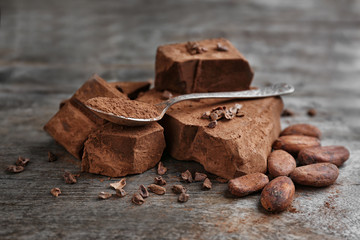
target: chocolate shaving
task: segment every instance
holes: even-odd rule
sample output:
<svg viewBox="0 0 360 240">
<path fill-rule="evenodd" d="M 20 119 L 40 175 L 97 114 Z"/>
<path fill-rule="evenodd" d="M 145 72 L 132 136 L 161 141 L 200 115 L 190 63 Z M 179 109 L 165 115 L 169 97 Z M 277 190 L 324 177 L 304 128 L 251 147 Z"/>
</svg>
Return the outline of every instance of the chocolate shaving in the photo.
<svg viewBox="0 0 360 240">
<path fill-rule="evenodd" d="M 164 185 L 166 185 L 166 181 L 160 176 L 156 177 L 154 179 L 155 184 L 163 186 Z"/>
<path fill-rule="evenodd" d="M 167 169 L 163 164 L 161 161 L 158 163 L 157 172 L 160 176 L 161 175 L 165 174 L 167 171 Z"/>
<path fill-rule="evenodd" d="M 138 205 L 142 205 L 145 201 L 143 198 L 139 193 L 135 193 L 133 196 L 131 201 L 135 204 Z"/>
<path fill-rule="evenodd" d="M 195 172 L 195 174 L 194 181 L 197 182 L 204 181 L 207 177 L 207 175 L 203 173 Z"/>
<path fill-rule="evenodd" d="M 67 171 L 66 170 L 63 176 L 64 179 L 67 184 L 73 184 L 77 182 L 77 181 L 74 175 Z"/>
<path fill-rule="evenodd" d="M 50 192 L 53 196 L 58 197 L 61 193 L 61 192 L 60 188 L 52 188 Z"/>
<path fill-rule="evenodd" d="M 147 198 L 149 195 L 149 193 L 147 189 L 144 185 L 140 185 L 139 190 L 141 191 L 139 192 L 140 194 L 143 198 Z"/>
<path fill-rule="evenodd" d="M 172 190 L 175 194 L 179 194 L 183 192 L 186 192 L 187 190 L 186 188 L 181 185 L 175 185 L 171 188 Z"/>
<path fill-rule="evenodd" d="M 166 193 L 166 189 L 165 188 L 155 184 L 150 184 L 148 187 L 149 190 L 154 193 L 158 195 L 162 195 Z"/>
<path fill-rule="evenodd" d="M 217 50 L 218 51 L 227 52 L 228 50 L 229 49 L 225 46 L 221 45 L 221 43 L 217 43 L 216 51 Z"/>
<path fill-rule="evenodd" d="M 11 165 L 7 167 L 6 171 L 12 173 L 19 173 L 23 171 L 24 171 L 24 167 L 23 166 Z"/>
<path fill-rule="evenodd" d="M 203 183 L 202 185 L 202 189 L 205 190 L 210 190 L 212 188 L 212 184 L 209 178 L 206 178 Z"/>
<path fill-rule="evenodd" d="M 25 167 L 30 161 L 30 159 L 28 158 L 24 158 L 20 156 L 19 156 L 15 164 L 16 166 L 20 166 Z"/>
<path fill-rule="evenodd" d="M 48 160 L 49 162 L 53 162 L 57 160 L 57 156 L 53 153 L 49 151 L 48 154 Z"/>
<path fill-rule="evenodd" d="M 112 195 L 112 194 L 107 192 L 100 192 L 98 196 L 98 198 L 102 200 L 108 199 L 113 196 Z"/>
<path fill-rule="evenodd" d="M 193 179 L 190 171 L 188 170 L 184 171 L 186 172 L 181 173 L 181 179 L 186 182 L 190 183 L 193 182 Z"/>
<path fill-rule="evenodd" d="M 183 203 L 188 201 L 189 199 L 189 194 L 187 194 L 184 192 L 183 192 L 179 195 L 178 199 L 178 203 L 179 202 Z"/>
<path fill-rule="evenodd" d="M 123 189 L 125 187 L 126 183 L 126 178 L 121 179 L 120 181 L 116 182 L 110 184 L 110 187 L 114 188 L 115 190 L 118 189 Z"/>
<path fill-rule="evenodd" d="M 127 195 L 126 191 L 124 189 L 120 188 L 121 189 L 116 189 L 116 195 L 119 197 L 123 197 Z"/>
</svg>

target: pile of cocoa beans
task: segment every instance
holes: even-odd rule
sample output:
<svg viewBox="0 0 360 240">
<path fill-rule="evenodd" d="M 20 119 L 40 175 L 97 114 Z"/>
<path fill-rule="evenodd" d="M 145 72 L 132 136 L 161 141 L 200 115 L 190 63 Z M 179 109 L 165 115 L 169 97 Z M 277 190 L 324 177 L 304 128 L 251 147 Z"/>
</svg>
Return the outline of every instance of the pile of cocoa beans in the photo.
<svg viewBox="0 0 360 240">
<path fill-rule="evenodd" d="M 321 146 L 320 140 L 321 136 L 321 131 L 315 126 L 308 124 L 295 124 L 286 128 L 280 133 L 280 137 L 273 143 L 273 150 L 268 158 L 268 175 L 261 173 L 253 173 L 230 180 L 228 184 L 230 193 L 238 197 L 242 197 L 258 191 L 262 190 L 260 200 L 261 204 L 267 211 L 274 212 L 280 212 L 286 210 L 291 204 L 294 198 L 295 190 L 294 182 L 296 184 L 314 187 L 324 187 L 334 184 L 339 174 L 339 168 L 349 157 L 350 153 L 344 146 Z"/>
</svg>

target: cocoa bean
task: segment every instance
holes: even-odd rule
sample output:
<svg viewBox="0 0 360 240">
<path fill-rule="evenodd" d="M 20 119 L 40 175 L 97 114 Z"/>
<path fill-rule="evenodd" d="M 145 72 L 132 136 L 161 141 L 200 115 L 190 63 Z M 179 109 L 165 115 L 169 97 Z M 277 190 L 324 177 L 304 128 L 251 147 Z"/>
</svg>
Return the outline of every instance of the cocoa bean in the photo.
<svg viewBox="0 0 360 240">
<path fill-rule="evenodd" d="M 277 139 L 273 144 L 273 150 L 277 150 L 281 149 L 295 156 L 299 153 L 299 151 L 305 148 L 311 147 L 320 146 L 320 142 L 318 138 L 308 136 L 298 135 L 288 135 L 286 136 L 282 136 Z"/>
<path fill-rule="evenodd" d="M 329 163 L 315 163 L 317 164 L 312 164 L 300 167 L 295 168 L 295 169 L 290 175 L 291 178 L 295 183 L 308 186 L 319 187 L 323 187 L 331 185 L 335 182 L 339 174 L 339 171 L 335 164 Z"/>
<path fill-rule="evenodd" d="M 282 176 L 288 176 L 296 167 L 296 162 L 292 155 L 282 150 L 276 150 L 271 153 L 270 154 L 268 158 L 268 170 L 271 176 L 275 177 Z"/>
<path fill-rule="evenodd" d="M 350 154 L 348 150 L 345 147 L 341 146 L 324 146 L 322 147 L 317 147 L 307 148 L 300 151 L 297 159 L 301 165 L 305 165 L 324 162 L 328 162 L 334 164 L 339 167 L 340 166 L 348 159 Z"/>
<path fill-rule="evenodd" d="M 268 178 L 265 174 L 261 173 L 254 173 L 246 175 L 230 180 L 228 186 L 230 193 L 238 197 L 242 197 L 250 194 L 254 192 L 259 191 L 264 188 L 265 185 L 269 183 L 269 179 Z"/>
<path fill-rule="evenodd" d="M 289 126 L 283 130 L 280 134 L 280 136 L 293 135 L 301 135 L 315 137 L 319 139 L 321 138 L 321 131 L 315 126 L 308 124 L 295 124 L 290 126 Z"/>
<path fill-rule="evenodd" d="M 262 205 L 267 211 L 274 212 L 278 212 L 286 210 L 291 204 L 294 198 L 295 187 L 292 181 L 289 177 L 281 176 L 274 179 L 268 184 L 264 188 L 261 194 L 260 200 Z"/>
</svg>

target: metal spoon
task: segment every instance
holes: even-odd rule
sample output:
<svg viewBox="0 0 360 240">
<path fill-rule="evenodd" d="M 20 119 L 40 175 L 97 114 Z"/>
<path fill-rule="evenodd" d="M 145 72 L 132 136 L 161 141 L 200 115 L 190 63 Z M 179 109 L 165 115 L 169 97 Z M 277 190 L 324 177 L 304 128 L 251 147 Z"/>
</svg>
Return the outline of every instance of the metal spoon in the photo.
<svg viewBox="0 0 360 240">
<path fill-rule="evenodd" d="M 139 126 L 144 125 L 161 120 L 168 109 L 174 104 L 182 101 L 189 100 L 199 99 L 214 98 L 232 98 L 241 99 L 262 98 L 267 97 L 278 96 L 293 93 L 295 89 L 290 84 L 281 83 L 260 89 L 248 90 L 244 91 L 224 92 L 198 93 L 180 95 L 163 102 L 154 105 L 159 109 L 160 115 L 154 118 L 145 119 L 125 117 L 116 115 L 93 108 L 87 105 L 87 107 L 100 117 L 109 121 L 120 125 L 133 126 Z"/>
</svg>

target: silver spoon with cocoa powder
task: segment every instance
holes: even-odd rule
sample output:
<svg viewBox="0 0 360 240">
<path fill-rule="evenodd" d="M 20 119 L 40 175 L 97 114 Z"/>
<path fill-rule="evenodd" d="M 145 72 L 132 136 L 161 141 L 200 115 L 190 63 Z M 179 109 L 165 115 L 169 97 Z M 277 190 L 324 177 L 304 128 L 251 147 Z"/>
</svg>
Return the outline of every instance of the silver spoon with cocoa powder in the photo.
<svg viewBox="0 0 360 240">
<path fill-rule="evenodd" d="M 225 92 L 197 93 L 181 95 L 175 97 L 155 105 L 152 105 L 148 103 L 118 98 L 98 97 L 90 99 L 85 103 L 87 107 L 100 117 L 116 124 L 128 126 L 139 126 L 144 125 L 161 120 L 168 109 L 174 104 L 182 101 L 189 100 L 211 98 L 226 98 L 243 99 L 260 98 L 278 96 L 293 93 L 295 89 L 290 84 L 281 83 L 260 89 L 256 89 L 243 91 Z"/>
</svg>

